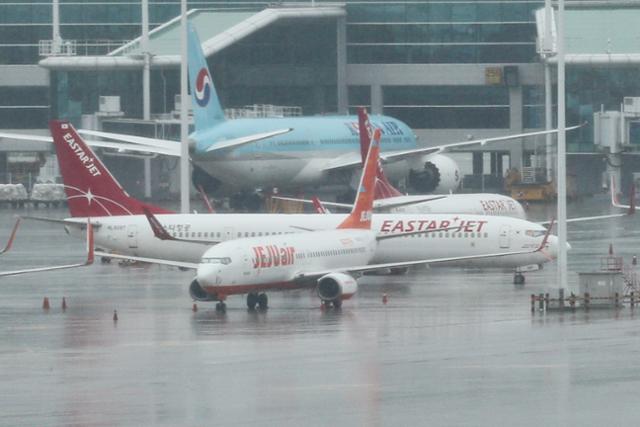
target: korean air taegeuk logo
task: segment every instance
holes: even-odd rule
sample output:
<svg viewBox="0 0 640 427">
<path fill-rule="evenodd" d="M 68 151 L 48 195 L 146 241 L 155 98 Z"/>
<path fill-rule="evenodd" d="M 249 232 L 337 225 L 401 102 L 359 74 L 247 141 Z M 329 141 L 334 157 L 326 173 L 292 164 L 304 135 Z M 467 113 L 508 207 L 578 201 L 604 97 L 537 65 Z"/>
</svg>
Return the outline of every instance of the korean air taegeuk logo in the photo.
<svg viewBox="0 0 640 427">
<path fill-rule="evenodd" d="M 201 107 L 205 107 L 208 103 L 210 98 L 211 92 L 211 87 L 212 83 L 207 69 L 203 67 L 198 73 L 195 84 L 195 97 L 197 104 Z"/>
</svg>

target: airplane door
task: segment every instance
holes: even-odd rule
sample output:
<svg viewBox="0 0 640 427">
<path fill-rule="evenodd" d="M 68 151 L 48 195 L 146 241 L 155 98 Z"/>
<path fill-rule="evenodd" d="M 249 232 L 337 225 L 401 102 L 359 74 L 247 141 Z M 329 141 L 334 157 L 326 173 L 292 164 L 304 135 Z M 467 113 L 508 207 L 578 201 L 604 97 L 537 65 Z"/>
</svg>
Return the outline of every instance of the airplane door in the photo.
<svg viewBox="0 0 640 427">
<path fill-rule="evenodd" d="M 500 227 L 499 240 L 499 244 L 500 248 L 509 248 L 510 246 L 510 228 L 508 225 L 504 225 Z"/>
<path fill-rule="evenodd" d="M 235 238 L 234 234 L 234 230 L 233 227 L 225 227 L 224 230 L 223 237 L 225 241 L 227 240 L 231 240 Z"/>
<path fill-rule="evenodd" d="M 128 225 L 127 228 L 127 239 L 129 248 L 138 248 L 138 239 L 137 226 L 135 225 Z"/>
</svg>

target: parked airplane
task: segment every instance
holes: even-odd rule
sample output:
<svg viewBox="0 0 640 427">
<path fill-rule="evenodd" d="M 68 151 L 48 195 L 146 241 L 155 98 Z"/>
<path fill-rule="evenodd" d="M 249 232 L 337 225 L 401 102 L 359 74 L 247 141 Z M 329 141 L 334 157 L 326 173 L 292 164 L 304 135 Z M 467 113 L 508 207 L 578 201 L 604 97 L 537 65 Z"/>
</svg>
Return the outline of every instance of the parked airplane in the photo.
<svg viewBox="0 0 640 427">
<path fill-rule="evenodd" d="M 526 214 L 521 204 L 513 198 L 499 194 L 478 193 L 472 194 L 424 195 L 405 195 L 395 188 L 389 181 L 384 171 L 382 164 L 378 164 L 375 193 L 374 212 L 405 213 L 452 213 L 482 215 L 493 215 L 508 216 L 525 219 Z M 368 114 L 364 108 L 358 108 L 358 114 L 359 132 L 361 152 L 363 163 L 368 149 L 373 128 L 369 120 Z M 273 197 L 282 200 L 299 201 L 313 204 L 317 211 L 328 206 L 346 209 L 351 209 L 352 205 L 350 204 L 311 200 L 279 196 Z"/>
<path fill-rule="evenodd" d="M 344 214 L 319 215 L 305 214 L 159 214 L 158 219 L 176 241 L 158 242 L 151 231 L 144 215 L 127 215 L 137 207 L 129 207 L 132 201 L 70 124 L 53 120 L 50 125 L 58 157 L 62 160 L 61 169 L 73 217 L 65 219 L 38 218 L 64 225 L 68 232 L 82 236 L 88 215 L 94 225 L 96 247 L 130 256 L 165 259 L 171 257 L 180 262 L 197 262 L 209 245 L 239 238 L 274 236 L 335 228 L 346 218 Z M 444 254 L 451 257 L 472 256 L 476 257 L 463 264 L 469 266 L 513 268 L 546 263 L 555 256 L 558 241 L 551 235 L 546 252 L 526 253 L 493 258 L 482 258 L 481 254 L 490 254 L 502 251 L 518 251 L 536 248 L 545 232 L 545 227 L 515 218 L 451 214 L 441 215 L 404 214 L 400 215 L 380 214 L 373 218 L 373 229 L 380 235 L 420 232 L 403 238 L 384 240 L 377 247 L 374 262 L 383 263 L 439 258 Z M 201 243 L 180 241 L 176 239 L 190 239 Z M 196 288 L 191 294 L 199 295 Z"/>
<path fill-rule="evenodd" d="M 266 310 L 268 301 L 264 291 L 309 288 L 315 288 L 318 296 L 325 306 L 341 307 L 343 301 L 352 297 L 357 291 L 357 281 L 353 275 L 368 271 L 451 260 L 461 261 L 473 259 L 478 256 L 469 256 L 376 264 L 372 264 L 382 240 L 402 239 L 424 233 L 420 231 L 412 231 L 391 235 L 380 235 L 372 230 L 372 210 L 380 136 L 380 131 L 376 129 L 363 169 L 354 206 L 350 214 L 340 222 L 336 229 L 293 234 L 234 239 L 217 244 L 206 250 L 198 264 L 182 264 L 197 271 L 196 277 L 191 285 L 193 296 L 196 290 L 200 300 L 217 301 L 216 310 L 224 311 L 226 297 L 236 294 L 247 294 L 247 306 L 253 310 L 256 305 Z M 546 246 L 548 231 L 540 246 L 513 252 L 504 251 L 486 255 L 486 257 L 502 257 L 506 255 L 521 255 L 539 251 Z M 156 218 L 149 211 L 148 218 L 156 233 L 171 238 Z M 175 259 L 153 261 L 162 264 L 175 265 Z M 456 227 L 441 227 L 440 231 L 448 231 Z"/>
<path fill-rule="evenodd" d="M 195 29 L 189 24 L 188 35 L 189 76 L 196 130 L 190 135 L 192 159 L 195 165 L 193 179 L 196 186 L 203 185 L 209 192 L 222 183 L 225 191 L 265 189 L 296 189 L 327 184 L 349 185 L 358 175 L 361 163 L 358 153 L 358 119 L 354 116 L 336 116 L 261 118 L 226 120 L 221 106 Z M 457 163 L 441 153 L 450 148 L 519 138 L 556 132 L 546 131 L 527 133 L 448 144 L 417 149 L 416 136 L 405 123 L 388 116 L 371 116 L 372 123 L 382 131 L 382 157 L 393 179 L 406 178 L 409 185 L 420 192 L 447 193 L 459 187 L 460 175 Z M 176 156 L 180 156 L 180 144 L 173 141 L 86 130 L 80 134 L 101 138 L 107 138 L 112 141 L 89 141 L 93 146 Z M 0 133 L 0 137 L 17 139 L 50 140 L 46 138 L 5 133 Z"/>
</svg>

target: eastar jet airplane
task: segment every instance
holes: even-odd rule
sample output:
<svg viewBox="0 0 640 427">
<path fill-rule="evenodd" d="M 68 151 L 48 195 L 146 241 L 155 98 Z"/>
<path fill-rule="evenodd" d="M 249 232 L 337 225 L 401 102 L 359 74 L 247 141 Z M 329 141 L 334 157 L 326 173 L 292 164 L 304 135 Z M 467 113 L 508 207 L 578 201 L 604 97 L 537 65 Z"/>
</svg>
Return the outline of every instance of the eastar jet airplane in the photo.
<svg viewBox="0 0 640 427">
<path fill-rule="evenodd" d="M 225 191 L 265 189 L 297 189 L 329 184 L 345 186 L 357 182 L 361 161 L 358 151 L 359 142 L 358 121 L 357 116 L 337 116 L 262 118 L 226 120 L 221 106 L 195 29 L 189 24 L 189 76 L 196 130 L 190 135 L 192 160 L 197 167 L 192 178 L 196 187 L 202 184 L 209 192 L 223 182 Z M 382 132 L 382 161 L 387 164 L 387 170 L 393 180 L 406 178 L 410 186 L 421 192 L 448 193 L 458 188 L 460 177 L 458 166 L 451 158 L 441 154 L 446 149 L 476 144 L 482 144 L 556 132 L 555 130 L 520 134 L 455 143 L 417 149 L 416 136 L 405 123 L 387 116 L 371 116 L 372 124 Z M 180 156 L 180 144 L 173 141 L 85 130 L 81 134 L 108 139 L 112 141 L 88 141 L 93 146 L 176 156 Z M 0 137 L 47 141 L 48 137 L 0 133 Z"/>
<path fill-rule="evenodd" d="M 481 215 L 492 215 L 507 216 L 524 219 L 526 218 L 526 214 L 521 204 L 513 198 L 499 194 L 478 193 L 474 194 L 452 194 L 436 196 L 430 195 L 404 195 L 390 183 L 383 169 L 382 164 L 379 164 L 377 171 L 374 206 L 374 212 L 404 213 L 421 213 L 425 214 L 438 213 L 451 213 Z M 359 130 L 362 161 L 364 163 L 373 129 L 369 120 L 368 114 L 364 108 L 358 108 Z M 346 209 L 351 209 L 352 205 L 348 204 L 320 201 L 316 198 L 311 200 L 278 196 L 274 196 L 277 199 L 312 203 L 319 213 L 327 213 L 325 207 L 334 207 Z"/>
<path fill-rule="evenodd" d="M 396 240 L 425 233 L 416 231 L 393 235 L 380 235 L 371 229 L 374 186 L 379 149 L 380 131 L 376 130 L 366 160 L 352 212 L 340 222 L 336 229 L 286 235 L 235 239 L 217 244 L 206 251 L 198 264 L 181 263 L 183 267 L 191 268 L 197 271 L 196 277 L 191 285 L 192 294 L 202 300 L 219 301 L 216 308 L 224 312 L 226 297 L 236 294 L 247 294 L 247 306 L 252 310 L 257 305 L 264 310 L 267 306 L 267 297 L 264 291 L 306 288 L 315 288 L 318 296 L 325 306 L 341 307 L 343 301 L 352 297 L 357 292 L 357 282 L 353 274 L 385 268 L 405 267 L 418 264 L 475 259 L 476 256 L 371 264 L 376 257 L 378 244 L 383 240 Z M 485 255 L 490 258 L 526 254 L 539 251 L 546 246 L 547 234 L 539 246 L 515 252 L 501 252 Z M 150 212 L 148 216 L 152 226 L 157 233 L 168 235 L 158 220 Z M 154 261 L 162 264 L 177 265 L 173 259 Z M 442 231 L 450 230 L 448 225 Z"/>
<path fill-rule="evenodd" d="M 155 238 L 145 215 L 128 214 L 142 208 L 127 195 L 69 123 L 52 121 L 50 125 L 66 189 L 71 218 L 64 219 L 34 218 L 62 224 L 69 233 L 82 236 L 89 216 L 94 229 L 96 247 L 130 258 L 171 259 L 179 263 L 197 263 L 208 248 L 215 244 L 239 238 L 279 236 L 305 232 L 335 229 L 348 216 L 343 214 L 318 215 L 310 214 L 161 214 L 156 217 L 173 240 L 162 242 Z M 448 259 L 437 264 L 487 267 L 512 268 L 546 263 L 557 254 L 557 238 L 550 236 L 543 251 L 531 252 L 540 246 L 545 230 L 542 226 L 516 218 L 466 215 L 376 214 L 372 222 L 372 228 L 378 236 L 405 234 L 402 238 L 379 240 L 372 263 L 391 263 L 431 259 Z M 203 291 L 193 284 L 191 294 L 197 300 Z M 500 257 L 483 257 L 498 252 L 511 253 Z M 145 205 L 148 210 L 157 212 L 161 209 Z M 462 256 L 466 261 L 457 261 Z"/>
</svg>

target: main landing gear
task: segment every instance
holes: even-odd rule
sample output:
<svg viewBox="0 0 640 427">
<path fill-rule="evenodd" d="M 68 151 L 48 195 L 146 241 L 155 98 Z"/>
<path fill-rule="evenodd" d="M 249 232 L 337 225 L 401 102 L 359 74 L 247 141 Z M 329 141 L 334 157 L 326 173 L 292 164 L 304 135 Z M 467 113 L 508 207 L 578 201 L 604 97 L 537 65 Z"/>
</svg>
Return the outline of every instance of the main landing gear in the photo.
<svg viewBox="0 0 640 427">
<path fill-rule="evenodd" d="M 220 302 L 216 303 L 216 312 L 223 313 L 227 312 L 226 311 L 226 303 L 223 301 L 218 301 Z"/>
<path fill-rule="evenodd" d="M 344 302 L 340 299 L 335 299 L 337 300 L 329 301 L 323 301 L 322 304 L 322 308 L 325 309 L 329 309 L 332 307 L 337 310 L 340 310 L 342 306 L 342 302 Z"/>
<path fill-rule="evenodd" d="M 521 273 L 520 272 L 516 272 L 514 276 L 513 283 L 515 285 L 524 285 L 525 283 L 525 276 Z"/>
<path fill-rule="evenodd" d="M 249 310 L 255 310 L 257 305 L 259 310 L 266 310 L 268 307 L 268 298 L 266 294 L 262 293 L 258 294 L 254 292 L 247 294 L 247 306 Z"/>
</svg>

